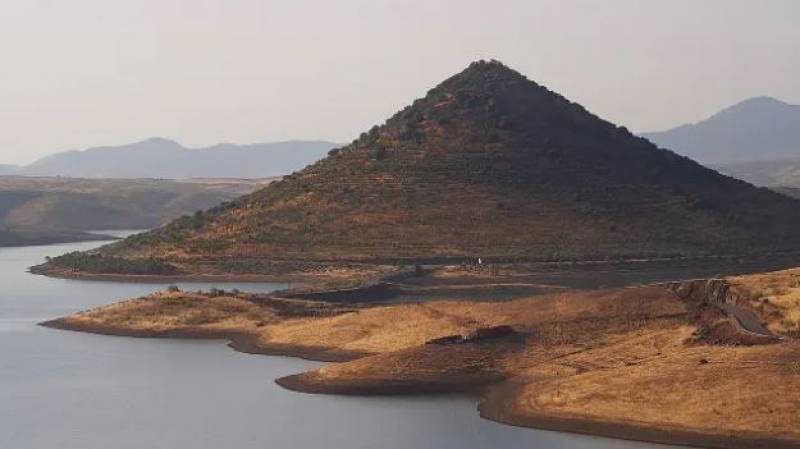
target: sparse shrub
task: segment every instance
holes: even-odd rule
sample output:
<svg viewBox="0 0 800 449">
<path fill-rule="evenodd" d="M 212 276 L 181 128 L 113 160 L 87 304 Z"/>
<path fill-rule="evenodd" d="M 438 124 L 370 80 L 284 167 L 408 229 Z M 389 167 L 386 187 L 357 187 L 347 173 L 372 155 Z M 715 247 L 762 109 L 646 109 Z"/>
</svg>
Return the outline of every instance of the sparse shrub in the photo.
<svg viewBox="0 0 800 449">
<path fill-rule="evenodd" d="M 180 288 L 176 285 L 175 286 L 174 284 L 167 287 L 167 292 L 173 293 L 180 292 Z"/>
<path fill-rule="evenodd" d="M 200 251 L 210 252 L 222 250 L 227 246 L 227 242 L 222 240 L 200 239 L 192 242 L 192 249 Z"/>
<path fill-rule="evenodd" d="M 200 325 L 209 324 L 220 320 L 221 318 L 220 314 L 214 310 L 206 309 L 196 309 L 189 312 L 183 322 L 188 325 Z"/>
</svg>

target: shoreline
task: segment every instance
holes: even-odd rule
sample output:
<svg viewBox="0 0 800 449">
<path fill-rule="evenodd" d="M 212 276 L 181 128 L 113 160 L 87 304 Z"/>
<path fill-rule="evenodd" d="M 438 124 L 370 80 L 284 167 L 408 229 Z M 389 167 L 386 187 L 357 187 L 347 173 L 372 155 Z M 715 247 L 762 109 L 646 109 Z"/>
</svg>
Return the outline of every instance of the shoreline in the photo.
<svg viewBox="0 0 800 449">
<path fill-rule="evenodd" d="M 684 256 L 667 258 L 560 261 L 537 261 L 533 260 L 497 261 L 500 267 L 521 267 L 527 274 L 543 276 L 563 276 L 568 284 L 572 275 L 580 281 L 595 275 L 612 273 L 622 276 L 636 274 L 640 275 L 624 283 L 628 285 L 644 285 L 653 283 L 681 281 L 689 279 L 740 275 L 776 271 L 800 266 L 800 252 L 791 251 L 771 254 L 748 255 Z M 357 274 L 315 273 L 301 270 L 282 273 L 204 273 L 200 270 L 171 275 L 145 274 L 105 273 L 88 272 L 54 266 L 48 263 L 43 263 L 29 267 L 28 271 L 32 274 L 64 279 L 122 282 L 250 282 L 298 283 L 298 287 L 322 287 L 326 282 L 353 278 L 389 281 L 399 273 L 403 276 L 408 275 L 408 269 L 413 267 L 416 261 L 408 260 L 402 264 L 386 265 L 383 260 L 354 262 L 376 270 Z M 421 264 L 426 270 L 457 266 L 471 258 L 457 258 L 434 264 Z M 400 271 L 383 272 L 380 267 L 394 266 Z M 318 261 L 322 264 L 328 263 L 334 268 L 339 261 Z M 486 269 L 495 263 L 486 259 Z M 605 287 L 621 286 L 612 284 Z"/>
<path fill-rule="evenodd" d="M 225 340 L 227 346 L 235 351 L 247 354 L 297 358 L 318 362 L 346 362 L 370 355 L 369 353 L 351 352 L 322 347 L 276 344 L 272 345 L 258 342 L 258 336 L 247 332 L 225 331 L 215 331 L 199 329 L 191 329 L 156 331 L 143 331 L 127 329 L 111 326 L 96 325 L 92 326 L 70 323 L 64 317 L 37 323 L 38 326 L 65 331 L 80 332 L 108 336 L 132 338 L 158 338 L 181 339 Z"/>
<path fill-rule="evenodd" d="M 632 421 L 613 421 L 577 415 L 551 414 L 544 413 L 523 415 L 515 412 L 507 406 L 508 398 L 517 393 L 517 387 L 510 385 L 503 385 L 491 390 L 482 399 L 477 408 L 479 414 L 482 418 L 503 424 L 524 428 L 530 428 L 604 437 L 623 440 L 714 449 L 796 449 L 800 444 L 799 440 L 772 436 L 767 433 L 717 433 L 700 431 L 680 426 L 653 425 Z"/>
<path fill-rule="evenodd" d="M 766 357 L 761 374 L 773 374 L 782 361 L 790 362 L 800 355 L 800 344 L 743 345 L 741 352 L 728 343 L 705 343 L 700 354 L 688 342 L 699 310 L 708 324 L 724 338 L 738 331 L 724 311 L 712 306 L 727 289 L 718 289 L 719 280 L 695 280 L 681 286 L 659 285 L 589 292 L 575 290 L 502 303 L 446 301 L 342 308 L 331 303 L 278 297 L 212 296 L 195 293 L 167 293 L 122 303 L 123 310 L 113 305 L 38 324 L 49 328 L 123 337 L 226 340 L 229 348 L 244 353 L 298 358 L 321 362 L 343 362 L 273 380 L 284 389 L 310 394 L 369 395 L 420 395 L 467 394 L 478 398 L 477 411 L 482 418 L 508 425 L 655 443 L 736 449 L 800 447 L 800 438 L 782 423 L 771 433 L 763 432 L 740 411 L 730 415 L 738 420 L 715 428 L 692 428 L 693 423 L 715 422 L 710 414 L 700 421 L 676 417 L 682 408 L 664 404 L 646 421 L 629 411 L 637 406 L 613 399 L 642 394 L 649 398 L 638 406 L 658 401 L 659 390 L 646 382 L 647 376 L 658 372 L 654 380 L 682 391 L 676 394 L 702 394 L 700 387 L 682 388 L 687 379 L 706 379 L 712 383 L 725 373 L 725 360 L 738 357 Z M 513 325 L 512 334 L 471 341 L 465 337 L 481 330 Z M 570 390 L 574 400 L 566 409 L 555 398 L 562 380 L 587 390 Z M 769 381 L 751 386 L 748 393 L 771 398 Z M 171 318 L 162 322 L 135 321 L 158 311 Z M 594 403 L 610 403 L 629 407 L 622 413 L 595 407 Z M 549 338 L 559 339 L 573 332 L 581 337 L 574 343 L 553 343 Z M 712 403 L 725 396 L 724 389 L 705 394 Z M 788 388 L 798 383 L 788 371 L 783 378 Z M 609 372 L 630 389 L 606 381 Z M 732 377 L 739 379 L 751 379 L 750 371 Z M 679 366 L 676 378 L 667 370 Z M 604 385 L 599 392 L 592 390 L 592 385 Z M 211 315 L 195 315 L 203 310 Z"/>
<path fill-rule="evenodd" d="M 201 274 L 163 275 L 143 274 L 139 275 L 110 273 L 91 273 L 36 265 L 28 268 L 30 274 L 62 279 L 115 282 L 148 283 L 189 282 L 217 282 L 270 283 L 295 283 L 299 286 L 306 286 L 313 285 L 320 281 L 321 276 L 301 273 L 281 275 L 273 274 Z"/>
<path fill-rule="evenodd" d="M 454 384 L 433 381 L 424 383 L 418 382 L 393 382 L 385 381 L 371 385 L 362 385 L 352 386 L 344 385 L 330 386 L 314 385 L 307 382 L 303 377 L 304 373 L 281 377 L 275 380 L 275 383 L 283 388 L 297 393 L 351 396 L 434 396 L 458 394 L 469 395 L 481 399 L 481 394 L 494 384 L 502 380 L 465 382 Z"/>
<path fill-rule="evenodd" d="M 213 331 L 201 329 L 187 329 L 160 331 L 147 331 L 127 329 L 113 326 L 89 325 L 70 323 L 68 318 L 58 318 L 38 323 L 39 326 L 58 330 L 124 338 L 157 338 L 180 339 L 219 340 L 227 341 L 226 345 L 233 350 L 245 354 L 296 358 L 310 361 L 328 363 L 339 363 L 348 362 L 376 355 L 372 353 L 347 351 L 326 347 L 263 343 L 258 341 L 258 336 L 247 332 L 225 331 Z M 297 393 L 365 396 L 382 396 L 467 394 L 479 398 L 492 386 L 503 382 L 507 379 L 498 377 L 490 380 L 472 380 L 451 383 L 432 381 L 423 383 L 386 380 L 371 385 L 347 386 L 324 386 L 307 382 L 302 377 L 308 373 L 299 373 L 274 379 L 275 383 L 283 388 Z"/>
</svg>

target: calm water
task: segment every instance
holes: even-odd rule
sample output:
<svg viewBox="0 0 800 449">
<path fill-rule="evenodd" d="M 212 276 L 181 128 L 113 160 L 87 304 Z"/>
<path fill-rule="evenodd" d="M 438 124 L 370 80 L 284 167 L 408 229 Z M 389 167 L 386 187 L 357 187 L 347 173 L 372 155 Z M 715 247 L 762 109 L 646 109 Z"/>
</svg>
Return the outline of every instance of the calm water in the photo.
<svg viewBox="0 0 800 449">
<path fill-rule="evenodd" d="M 263 449 L 342 448 L 456 448 L 461 449 L 510 448 L 664 448 L 659 446 L 503 426 L 479 418 L 472 399 L 458 397 L 418 398 L 363 398 L 305 395 L 286 391 L 274 385 L 273 379 L 320 365 L 296 359 L 240 354 L 217 341 L 142 339 L 100 336 L 42 328 L 35 323 L 166 287 L 159 284 L 134 284 L 51 279 L 26 273 L 26 268 L 43 260 L 45 256 L 97 246 L 93 243 L 0 249 L 0 448 L 5 449 L 157 449 L 256 448 Z M 261 291 L 284 287 L 276 284 L 236 284 L 217 284 L 246 291 Z M 185 288 L 210 288 L 211 284 L 186 284 Z"/>
</svg>

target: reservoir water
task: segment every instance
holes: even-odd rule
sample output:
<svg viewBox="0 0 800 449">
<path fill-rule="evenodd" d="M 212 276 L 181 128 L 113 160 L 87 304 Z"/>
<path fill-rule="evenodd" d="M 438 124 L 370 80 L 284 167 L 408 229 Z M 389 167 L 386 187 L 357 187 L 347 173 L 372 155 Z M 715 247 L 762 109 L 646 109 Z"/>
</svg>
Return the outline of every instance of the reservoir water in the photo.
<svg viewBox="0 0 800 449">
<path fill-rule="evenodd" d="M 660 448 L 664 446 L 504 426 L 478 418 L 473 398 L 454 397 L 366 398 L 298 394 L 284 390 L 272 382 L 278 377 L 310 369 L 320 364 L 298 359 L 241 354 L 230 349 L 221 341 L 148 339 L 102 336 L 43 328 L 35 323 L 162 289 L 167 285 L 53 279 L 29 274 L 25 270 L 48 256 L 98 246 L 98 242 L 0 249 L 0 449 L 249 449 L 360 448 L 435 449 L 536 448 L 545 449 Z M 284 287 L 277 284 L 235 284 L 216 284 L 245 291 L 262 291 Z M 185 283 L 182 288 L 205 289 L 213 285 Z"/>
</svg>

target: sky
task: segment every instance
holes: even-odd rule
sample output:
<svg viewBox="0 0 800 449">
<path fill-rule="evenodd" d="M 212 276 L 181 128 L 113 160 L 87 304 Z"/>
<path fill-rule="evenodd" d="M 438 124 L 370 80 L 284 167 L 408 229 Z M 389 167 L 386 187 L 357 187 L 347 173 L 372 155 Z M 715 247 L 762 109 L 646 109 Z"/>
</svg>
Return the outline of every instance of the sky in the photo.
<svg viewBox="0 0 800 449">
<path fill-rule="evenodd" d="M 44 155 L 69 149 L 128 143 L 155 136 L 173 138 L 192 148 L 223 142 L 248 143 L 296 139 L 323 139 L 346 143 L 477 59 L 498 59 L 533 80 L 581 104 L 599 116 L 635 131 L 659 130 L 702 119 L 724 107 L 753 96 L 768 95 L 800 104 L 800 0 L 680 0 L 658 1 L 626 0 L 418 0 L 290 0 L 0 0 L 0 163 L 28 163 Z"/>
</svg>

